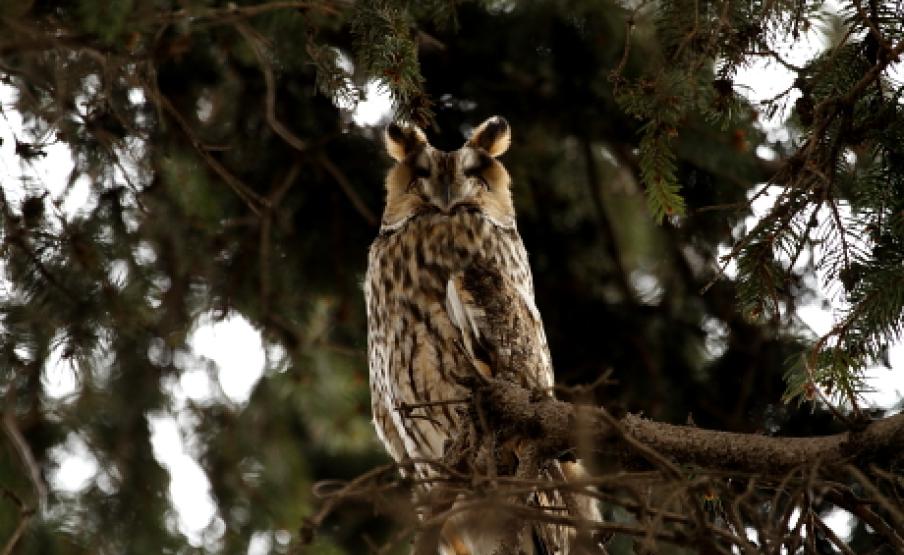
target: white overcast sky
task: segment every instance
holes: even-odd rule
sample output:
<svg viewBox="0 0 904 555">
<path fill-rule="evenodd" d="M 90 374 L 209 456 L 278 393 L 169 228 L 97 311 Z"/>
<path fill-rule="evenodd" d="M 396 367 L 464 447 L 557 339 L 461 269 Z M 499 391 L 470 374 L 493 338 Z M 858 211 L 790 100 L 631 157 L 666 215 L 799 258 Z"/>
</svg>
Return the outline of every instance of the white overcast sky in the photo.
<svg viewBox="0 0 904 555">
<path fill-rule="evenodd" d="M 242 316 L 235 314 L 218 323 L 208 314 L 200 314 L 185 350 L 177 354 L 174 362 L 181 371 L 179 378 L 163 384 L 174 400 L 172 412 L 159 411 L 148 415 L 153 454 L 171 476 L 169 495 L 176 512 L 169 525 L 185 535 L 193 545 L 215 547 L 224 530 L 224 524 L 211 497 L 209 481 L 190 449 L 194 425 L 184 409 L 187 403 L 225 403 L 239 410 L 249 399 L 252 389 L 264 373 L 268 358 L 261 336 Z M 68 175 L 73 166 L 69 151 L 63 144 L 46 147 L 47 156 L 31 165 L 23 163 L 15 154 L 15 137 L 26 139 L 19 115 L 12 109 L 16 94 L 11 86 L 0 84 L 0 100 L 4 115 L 0 122 L 0 175 L 7 198 L 15 204 L 27 191 L 34 193 L 50 192 L 48 202 L 57 201 L 63 214 L 70 218 L 95 202 L 89 183 L 81 179 L 67 189 Z M 60 468 L 50 476 L 51 485 L 58 491 L 76 493 L 94 482 L 103 490 L 112 491 L 114 480 L 102 472 L 84 440 L 74 433 L 53 452 Z M 765 59 L 738 74 L 736 86 L 754 101 L 770 97 L 790 86 L 794 76 L 781 66 Z M 891 407 L 901 400 L 904 389 L 904 346 L 897 344 L 889 351 L 893 370 L 878 367 L 869 371 L 869 382 L 875 391 L 867 395 L 868 402 L 876 406 Z M 79 390 L 76 370 L 55 351 L 44 371 L 44 386 L 49 397 L 64 402 Z M 353 114 L 354 123 L 362 126 L 382 124 L 390 115 L 390 102 L 385 92 L 375 82 L 366 87 L 366 101 L 360 103 Z M 841 306 L 835 297 L 826 295 L 830 309 L 818 302 L 798 308 L 797 315 L 818 334 L 826 333 L 831 328 Z M 274 545 L 288 542 L 289 532 L 277 530 L 256 533 L 247 550 L 250 555 L 268 553 Z M 818 31 L 813 30 L 807 47 L 778 49 L 793 63 L 801 65 L 822 48 Z M 781 113 L 775 120 L 761 122 L 775 136 L 781 136 Z M 768 195 L 754 205 L 755 215 L 762 216 L 770 207 Z M 845 531 L 847 516 L 840 512 L 831 520 L 836 530 Z M 719 350 L 718 326 L 714 326 L 712 347 Z M 151 358 L 162 355 L 152 350 L 147 354 Z M 0 283 L 0 295 L 9 289 Z M 111 267 L 113 273 L 121 270 Z"/>
</svg>

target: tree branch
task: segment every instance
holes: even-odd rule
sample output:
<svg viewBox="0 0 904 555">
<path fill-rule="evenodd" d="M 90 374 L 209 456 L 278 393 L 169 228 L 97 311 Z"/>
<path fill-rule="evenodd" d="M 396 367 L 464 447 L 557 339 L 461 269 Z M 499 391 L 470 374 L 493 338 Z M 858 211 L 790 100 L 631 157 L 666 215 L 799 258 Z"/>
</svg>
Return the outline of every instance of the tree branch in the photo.
<svg viewBox="0 0 904 555">
<path fill-rule="evenodd" d="M 26 505 L 16 494 L 9 490 L 2 488 L 3 497 L 10 499 L 18 508 L 19 512 L 19 520 L 13 533 L 7 541 L 2 551 L 0 551 L 0 555 L 12 555 L 27 526 L 35 512 L 35 509 Z"/>
<path fill-rule="evenodd" d="M 8 403 L 9 408 L 3 414 L 3 427 L 9 439 L 18 455 L 23 466 L 27 471 L 30 480 L 34 489 L 36 504 L 43 510 L 46 506 L 48 492 L 38 463 L 29 445 L 20 430 L 14 414 L 13 403 Z M 7 401 L 12 398 L 7 395 Z"/>
<path fill-rule="evenodd" d="M 528 391 L 506 380 L 495 379 L 477 387 L 479 397 L 483 399 L 485 412 L 496 424 L 509 433 L 528 437 L 536 442 L 542 453 L 553 457 L 574 450 L 578 442 L 574 436 L 576 428 L 590 436 L 594 448 L 611 454 L 613 440 L 620 439 L 625 452 L 619 454 L 630 459 L 639 457 L 670 474 L 677 472 L 674 464 L 693 464 L 713 470 L 726 470 L 783 475 L 793 468 L 818 461 L 824 465 L 846 463 L 871 455 L 899 454 L 904 446 L 904 413 L 870 423 L 860 431 L 820 437 L 777 437 L 710 430 L 651 421 L 630 413 L 617 420 L 602 408 L 575 405 L 554 399 L 532 400 Z"/>
<path fill-rule="evenodd" d="M 212 20 L 242 18 L 249 18 L 274 11 L 287 10 L 305 10 L 309 9 L 335 15 L 341 12 L 336 6 L 348 6 L 350 2 L 335 0 L 331 2 L 317 2 L 293 0 L 268 2 L 256 5 L 242 6 L 230 5 L 223 8 L 193 9 L 182 9 L 172 12 L 161 13 L 158 17 L 158 21 L 172 23 L 187 20 L 193 21 L 202 20 Z"/>
</svg>

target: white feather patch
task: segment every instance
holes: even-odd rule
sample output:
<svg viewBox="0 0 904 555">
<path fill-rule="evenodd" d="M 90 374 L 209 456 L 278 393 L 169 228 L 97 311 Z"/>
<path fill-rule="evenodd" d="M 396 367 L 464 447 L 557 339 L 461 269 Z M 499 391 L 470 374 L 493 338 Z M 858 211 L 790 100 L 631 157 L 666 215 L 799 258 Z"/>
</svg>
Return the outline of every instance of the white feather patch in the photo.
<svg viewBox="0 0 904 555">
<path fill-rule="evenodd" d="M 480 339 L 480 333 L 472 312 L 463 302 L 456 286 L 456 276 L 452 276 L 447 283 L 446 300 L 446 309 L 452 323 L 458 328 L 462 335 L 464 345 L 469 354 L 474 356 L 472 345 L 472 341 L 476 341 Z"/>
</svg>

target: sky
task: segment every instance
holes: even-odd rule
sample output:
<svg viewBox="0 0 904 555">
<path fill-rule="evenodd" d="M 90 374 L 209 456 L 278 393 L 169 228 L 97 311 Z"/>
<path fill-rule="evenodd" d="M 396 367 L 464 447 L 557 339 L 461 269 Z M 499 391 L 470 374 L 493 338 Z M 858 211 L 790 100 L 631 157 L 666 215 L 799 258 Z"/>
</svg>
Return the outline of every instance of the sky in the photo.
<svg viewBox="0 0 904 555">
<path fill-rule="evenodd" d="M 174 400 L 173 410 L 147 414 L 153 454 L 170 475 L 169 496 L 175 510 L 169 526 L 185 535 L 194 546 L 214 546 L 226 529 L 212 498 L 210 484 L 191 448 L 194 424 L 183 409 L 189 403 L 222 403 L 239 410 L 246 404 L 256 383 L 265 373 L 270 361 L 279 359 L 278 348 L 264 344 L 259 332 L 237 313 L 217 322 L 209 313 L 199 314 L 185 350 L 177 353 L 174 363 L 181 371 L 179 378 L 163 384 Z M 14 88 L 0 83 L 0 103 L 3 109 L 0 119 L 0 176 L 8 199 L 14 204 L 28 193 L 49 191 L 48 203 L 55 201 L 61 214 L 68 219 L 93 206 L 95 201 L 88 180 L 79 180 L 67 188 L 68 175 L 73 166 L 69 150 L 61 144 L 47 146 L 47 156 L 34 163 L 24 163 L 15 154 L 15 137 L 25 137 L 20 116 L 12 108 L 15 97 Z M 59 467 L 49 476 L 50 485 L 59 492 L 75 494 L 94 482 L 103 490 L 112 488 L 113 477 L 105 476 L 84 440 L 74 433 L 52 451 Z M 794 75 L 780 65 L 765 59 L 741 71 L 735 78 L 736 89 L 756 103 L 790 87 Z M 879 366 L 868 371 L 868 380 L 874 391 L 866 395 L 869 404 L 887 408 L 899 403 L 904 393 L 904 344 L 893 345 L 889 356 L 894 371 Z M 41 376 L 47 396 L 62 403 L 78 393 L 77 371 L 57 352 L 53 352 Z M 845 305 L 831 291 L 823 291 L 823 298 L 797 309 L 797 316 L 817 334 L 827 333 Z M 384 123 L 390 117 L 391 103 L 386 91 L 373 81 L 366 86 L 364 99 L 351 113 L 355 125 L 370 126 Z M 261 531 L 253 536 L 248 549 L 249 555 L 268 553 L 275 544 L 286 544 L 291 536 L 286 530 Z M 800 65 L 824 47 L 818 30 L 813 29 L 805 47 L 778 49 L 793 63 Z M 767 212 L 776 195 L 767 193 L 753 204 L 754 216 L 744 223 L 748 228 Z M 774 139 L 787 138 L 779 114 L 771 120 L 761 120 L 761 124 Z M 707 345 L 715 351 L 725 346 L 718 326 L 707 327 Z M 828 519 L 835 530 L 846 535 L 848 516 L 840 510 Z M 152 359 L 164 352 L 151 349 L 147 355 Z M 0 295 L 7 289 L 0 281 Z M 792 106 L 795 98 L 792 93 L 788 106 Z M 824 281 L 815 275 L 817 283 Z"/>
</svg>

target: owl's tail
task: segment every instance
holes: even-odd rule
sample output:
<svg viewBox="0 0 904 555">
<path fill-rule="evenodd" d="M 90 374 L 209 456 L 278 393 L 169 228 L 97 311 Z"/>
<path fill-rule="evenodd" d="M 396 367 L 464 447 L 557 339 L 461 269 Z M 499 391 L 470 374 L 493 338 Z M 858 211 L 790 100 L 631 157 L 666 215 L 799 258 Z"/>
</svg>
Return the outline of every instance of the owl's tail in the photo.
<svg viewBox="0 0 904 555">
<path fill-rule="evenodd" d="M 566 490 L 556 490 L 549 492 L 537 492 L 533 500 L 539 509 L 548 511 L 553 514 L 557 511 L 578 522 L 576 526 L 565 526 L 538 522 L 532 526 L 533 554 L 538 555 L 586 555 L 603 552 L 589 524 L 602 521 L 596 498 L 587 491 L 582 492 L 576 487 Z M 580 462 L 557 462 L 552 463 L 543 473 L 546 479 L 556 482 L 585 482 L 588 476 Z"/>
<path fill-rule="evenodd" d="M 530 495 L 529 499 L 520 499 L 534 509 L 555 516 L 567 516 L 577 522 L 577 527 L 545 522 L 541 519 L 525 525 L 524 521 L 500 511 L 470 511 L 459 514 L 448 520 L 443 528 L 440 549 L 440 555 L 490 555 L 496 553 L 515 553 L 529 555 L 586 555 L 603 553 L 588 524 L 602 521 L 596 500 L 589 491 L 581 492 L 574 488 L 542 489 Z M 540 480 L 562 483 L 584 481 L 587 476 L 580 462 L 560 462 L 556 461 L 541 472 Z"/>
</svg>

